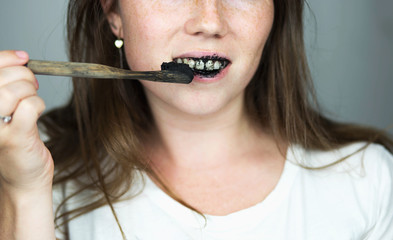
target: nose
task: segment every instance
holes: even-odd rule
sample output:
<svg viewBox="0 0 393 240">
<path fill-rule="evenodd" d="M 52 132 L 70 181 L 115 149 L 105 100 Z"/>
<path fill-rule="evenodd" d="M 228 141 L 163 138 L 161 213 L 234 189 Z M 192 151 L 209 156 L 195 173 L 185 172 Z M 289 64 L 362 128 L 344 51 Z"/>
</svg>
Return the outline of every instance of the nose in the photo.
<svg viewBox="0 0 393 240">
<path fill-rule="evenodd" d="M 228 26 L 224 7 L 223 6 L 221 0 L 196 0 L 192 2 L 193 7 L 191 9 L 191 16 L 185 24 L 185 29 L 188 34 L 193 35 L 198 35 L 208 37 L 220 38 L 226 35 L 228 31 Z"/>
</svg>

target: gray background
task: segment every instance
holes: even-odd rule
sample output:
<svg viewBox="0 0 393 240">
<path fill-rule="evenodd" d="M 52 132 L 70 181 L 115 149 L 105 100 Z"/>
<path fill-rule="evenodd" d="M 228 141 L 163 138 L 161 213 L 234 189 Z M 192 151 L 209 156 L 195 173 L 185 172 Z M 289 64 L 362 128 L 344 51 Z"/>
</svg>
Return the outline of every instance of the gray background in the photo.
<svg viewBox="0 0 393 240">
<path fill-rule="evenodd" d="M 338 120 L 354 122 L 384 128 L 393 124 L 393 7 L 393 0 L 308 0 L 313 13 L 306 11 L 306 45 L 311 69 L 320 103 L 325 113 Z M 7 49 L 19 49 L 26 50 L 33 59 L 58 60 L 67 60 L 65 45 L 65 21 L 67 0 L 42 0 L 36 1 L 20 0 L 4 1 L 0 5 L 0 50 Z M 60 77 L 51 77 L 37 76 L 40 83 L 39 95 L 44 98 L 48 110 L 64 103 L 70 94 L 71 86 L 69 79 Z M 393 134 L 393 128 L 388 131 Z"/>
</svg>

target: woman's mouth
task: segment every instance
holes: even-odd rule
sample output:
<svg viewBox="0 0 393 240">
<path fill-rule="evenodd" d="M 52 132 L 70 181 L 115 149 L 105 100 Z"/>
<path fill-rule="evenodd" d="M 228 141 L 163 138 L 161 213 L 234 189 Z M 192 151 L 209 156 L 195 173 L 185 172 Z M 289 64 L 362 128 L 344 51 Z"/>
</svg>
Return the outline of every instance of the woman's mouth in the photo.
<svg viewBox="0 0 393 240">
<path fill-rule="evenodd" d="M 203 56 L 205 57 L 195 58 L 194 57 L 176 58 L 173 61 L 173 62 L 181 64 L 181 63 L 186 64 L 190 67 L 194 74 L 194 76 L 198 76 L 202 78 L 213 78 L 217 75 L 230 64 L 229 60 L 221 57 L 215 56 Z"/>
</svg>

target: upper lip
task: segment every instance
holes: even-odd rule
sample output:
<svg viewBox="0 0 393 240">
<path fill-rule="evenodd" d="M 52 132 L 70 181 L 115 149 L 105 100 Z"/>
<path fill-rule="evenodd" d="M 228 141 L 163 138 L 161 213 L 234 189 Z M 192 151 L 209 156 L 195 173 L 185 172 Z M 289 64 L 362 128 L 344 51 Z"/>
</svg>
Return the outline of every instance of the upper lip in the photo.
<svg viewBox="0 0 393 240">
<path fill-rule="evenodd" d="M 173 58 L 173 59 L 184 58 L 194 58 L 211 57 L 216 57 L 225 59 L 231 62 L 230 58 L 224 54 L 219 52 L 209 51 L 196 51 L 192 52 L 189 52 L 182 54 L 179 55 Z"/>
</svg>

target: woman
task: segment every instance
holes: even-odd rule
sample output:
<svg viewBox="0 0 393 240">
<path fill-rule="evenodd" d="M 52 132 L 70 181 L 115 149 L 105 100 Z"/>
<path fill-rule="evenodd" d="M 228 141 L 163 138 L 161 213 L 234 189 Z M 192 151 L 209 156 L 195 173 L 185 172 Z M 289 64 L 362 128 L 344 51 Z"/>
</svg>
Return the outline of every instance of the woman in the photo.
<svg viewBox="0 0 393 240">
<path fill-rule="evenodd" d="M 196 69 L 193 82 L 188 85 L 131 81 L 74 79 L 74 94 L 68 105 L 41 117 L 42 129 L 49 138 L 45 147 L 39 136 L 35 122 L 43 109 L 42 100 L 35 95 L 38 86 L 32 73 L 23 66 L 29 59 L 25 52 L 1 52 L 0 97 L 0 114 L 13 117 L 11 121 L 0 126 L 1 212 L 1 237 L 8 239 L 55 239 L 52 204 L 57 208 L 57 237 L 76 239 L 391 239 L 393 232 L 389 226 L 393 224 L 392 195 L 393 158 L 381 144 L 392 152 L 393 142 L 381 132 L 333 122 L 322 116 L 308 100 L 311 89 L 303 45 L 302 18 L 303 1 L 267 0 L 217 0 L 195 1 L 165 0 L 153 1 L 123 0 L 116 1 L 70 0 L 68 16 L 68 34 L 71 60 L 100 63 L 119 67 L 123 64 L 134 70 L 158 70 L 162 62 L 175 61 L 189 64 Z M 205 66 L 216 63 L 224 69 L 212 74 Z M 122 38 L 125 46 L 120 51 L 112 44 Z"/>
</svg>

